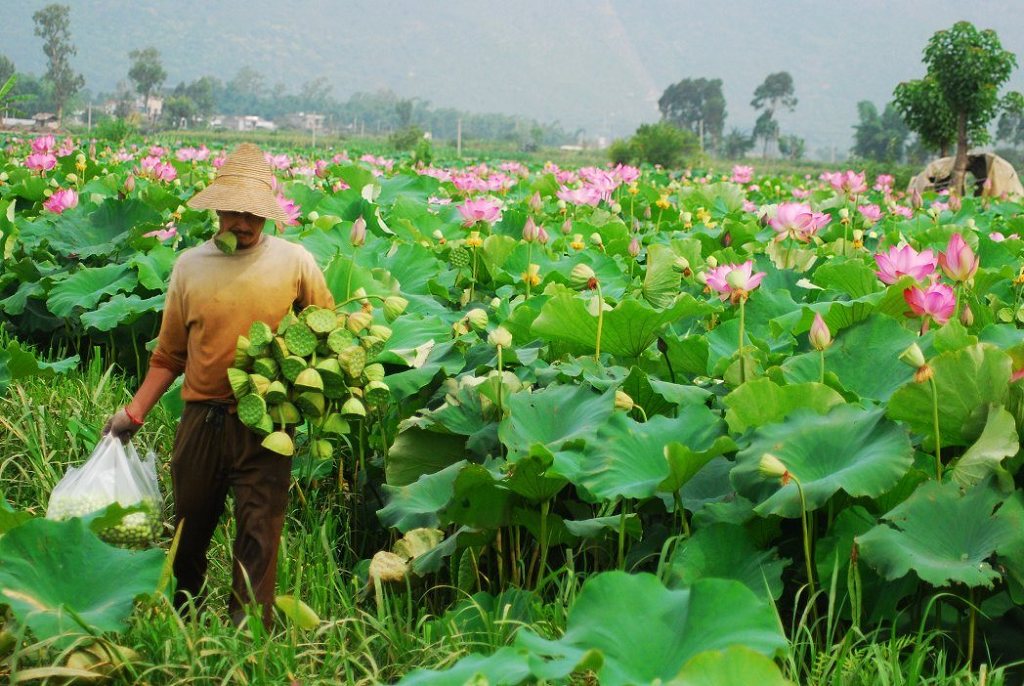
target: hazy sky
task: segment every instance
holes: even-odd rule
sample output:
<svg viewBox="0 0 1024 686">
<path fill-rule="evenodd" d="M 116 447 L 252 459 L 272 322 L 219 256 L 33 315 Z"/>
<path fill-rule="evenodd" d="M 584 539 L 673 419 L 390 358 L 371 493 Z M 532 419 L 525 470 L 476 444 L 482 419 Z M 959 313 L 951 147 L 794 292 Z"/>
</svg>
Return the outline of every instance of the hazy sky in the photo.
<svg viewBox="0 0 1024 686">
<path fill-rule="evenodd" d="M 269 84 L 286 83 L 295 91 L 302 82 L 324 75 L 331 81 L 335 98 L 382 87 L 428 100 L 436 107 L 516 113 L 561 123 L 568 130 L 583 128 L 589 136 L 625 134 L 658 117 L 656 100 L 667 85 L 686 77 L 722 78 L 728 103 L 727 128 L 751 129 L 756 114 L 749 104 L 754 89 L 768 73 L 787 69 L 793 76 L 799 101 L 796 111 L 779 116 L 782 131 L 805 137 L 810 154 L 835 146 L 842 152 L 850 147 L 858 100 L 868 99 L 884 106 L 898 81 L 922 76 L 921 54 L 930 35 L 962 18 L 997 31 L 1004 46 L 1024 60 L 1024 0 L 869 0 L 835 3 L 818 0 L 723 0 L 718 3 L 662 0 L 382 1 L 249 0 L 71 0 L 73 40 L 80 50 L 75 62 L 93 91 L 111 90 L 127 74 L 129 50 L 155 45 L 162 53 L 170 85 L 210 73 L 227 80 L 244 64 L 262 71 Z M 45 65 L 39 39 L 33 35 L 31 14 L 47 3 L 36 0 L 1 0 L 0 52 L 8 55 L 20 69 L 42 74 Z M 1024 76 L 1018 67 L 1009 85 L 1024 92 Z"/>
</svg>

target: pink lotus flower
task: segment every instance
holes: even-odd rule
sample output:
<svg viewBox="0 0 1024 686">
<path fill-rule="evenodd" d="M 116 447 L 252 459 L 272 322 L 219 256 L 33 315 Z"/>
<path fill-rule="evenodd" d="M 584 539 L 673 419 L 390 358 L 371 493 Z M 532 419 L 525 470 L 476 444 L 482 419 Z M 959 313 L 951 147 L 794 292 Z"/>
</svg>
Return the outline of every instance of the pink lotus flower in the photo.
<svg viewBox="0 0 1024 686">
<path fill-rule="evenodd" d="M 57 149 L 56 154 L 59 157 L 63 157 L 69 155 L 75 151 L 75 146 L 73 141 L 70 137 L 66 137 L 62 143 L 59 149 Z"/>
<path fill-rule="evenodd" d="M 56 191 L 43 203 L 43 207 L 48 211 L 56 214 L 60 214 L 66 210 L 77 207 L 79 198 L 77 192 L 73 189 L 61 189 Z"/>
<path fill-rule="evenodd" d="M 558 198 L 570 204 L 595 206 L 599 204 L 602 198 L 600 191 L 591 186 L 586 186 L 576 189 L 571 189 L 563 185 L 555 194 Z"/>
<path fill-rule="evenodd" d="M 954 313 L 956 305 L 955 293 L 949 285 L 936 283 L 929 285 L 926 290 L 916 286 L 904 290 L 904 299 L 910 307 L 914 316 L 924 318 L 922 332 L 927 331 L 930 322 L 933 321 L 940 325 L 944 325 Z"/>
<path fill-rule="evenodd" d="M 56 149 L 56 142 L 55 137 L 51 134 L 50 134 L 34 138 L 31 143 L 31 148 L 34 153 L 46 154 L 51 153 Z"/>
<path fill-rule="evenodd" d="M 886 254 L 879 253 L 874 256 L 877 265 L 880 269 L 876 273 L 882 282 L 888 284 L 893 284 L 902 276 L 909 275 L 918 281 L 923 281 L 934 272 L 937 264 L 937 259 L 932 250 L 928 249 L 918 252 L 907 244 L 901 248 L 891 247 Z"/>
<path fill-rule="evenodd" d="M 149 148 L 149 156 L 160 157 L 164 156 L 168 151 L 164 147 L 154 145 Z"/>
<path fill-rule="evenodd" d="M 849 195 L 854 195 L 868 191 L 867 188 L 866 178 L 864 173 L 859 174 L 850 170 L 843 172 L 826 172 L 821 175 L 821 178 L 830 184 L 835 191 L 839 192 L 843 192 Z"/>
<path fill-rule="evenodd" d="M 799 199 L 805 199 L 810 196 L 811 192 L 810 190 L 801 188 L 793 188 L 792 193 L 793 197 Z"/>
<path fill-rule="evenodd" d="M 745 199 L 743 202 L 743 211 L 750 213 L 756 213 L 758 210 L 758 206 L 754 203 L 750 201 Z"/>
<path fill-rule="evenodd" d="M 145 237 L 153 237 L 162 242 L 171 238 L 177 235 L 177 228 L 172 224 L 168 224 L 166 229 L 150 231 L 142 235 Z"/>
<path fill-rule="evenodd" d="M 878 191 L 887 192 L 891 191 L 895 180 L 892 175 L 884 174 L 880 174 L 876 178 L 873 188 Z"/>
<path fill-rule="evenodd" d="M 753 167 L 744 165 L 735 165 L 732 169 L 732 174 L 731 181 L 735 183 L 745 184 L 750 182 L 752 179 L 754 171 Z"/>
<path fill-rule="evenodd" d="M 177 176 L 177 170 L 169 163 L 162 162 L 159 157 L 153 156 L 146 156 L 140 162 L 140 173 L 145 176 L 161 181 L 169 182 L 174 180 Z"/>
<path fill-rule="evenodd" d="M 931 210 L 935 210 L 935 212 L 940 213 L 950 209 L 949 203 L 938 201 L 934 201 L 930 207 Z"/>
<path fill-rule="evenodd" d="M 900 205 L 896 205 L 891 208 L 891 214 L 894 216 L 898 216 L 903 217 L 909 219 L 913 217 L 913 210 L 908 207 Z"/>
<path fill-rule="evenodd" d="M 777 233 L 776 238 L 777 242 L 790 237 L 802 242 L 807 242 L 819 230 L 829 223 L 830 218 L 827 214 L 814 212 L 809 205 L 801 203 L 780 203 L 777 208 L 775 216 L 769 220 L 769 224 Z"/>
<path fill-rule="evenodd" d="M 501 216 L 501 208 L 500 204 L 493 200 L 486 198 L 480 198 L 476 199 L 470 199 L 461 205 L 456 207 L 464 219 L 463 226 L 470 227 L 479 222 L 494 223 L 500 220 Z"/>
<path fill-rule="evenodd" d="M 753 273 L 753 261 L 749 260 L 742 264 L 732 264 L 722 265 L 710 270 L 706 274 L 706 281 L 708 286 L 719 293 L 720 301 L 731 300 L 735 302 L 740 299 L 748 297 L 749 293 L 758 287 L 766 272 Z"/>
<path fill-rule="evenodd" d="M 275 196 L 277 203 L 288 218 L 284 223 L 288 227 L 300 224 L 298 220 L 301 215 L 301 208 L 291 199 L 283 195 L 279 194 Z"/>
<path fill-rule="evenodd" d="M 637 180 L 640 175 L 640 170 L 636 167 L 620 164 L 610 169 L 611 174 L 619 180 L 620 184 L 629 184 Z"/>
<path fill-rule="evenodd" d="M 809 332 L 809 341 L 815 350 L 822 351 L 829 347 L 832 341 L 831 333 L 820 313 L 816 313 Z"/>
<path fill-rule="evenodd" d="M 34 171 L 42 172 L 51 170 L 55 167 L 57 160 L 55 156 L 49 153 L 34 152 L 26 157 L 26 167 Z"/>
<path fill-rule="evenodd" d="M 877 204 L 871 204 L 867 205 L 861 205 L 857 207 L 859 213 L 871 224 L 877 223 L 882 217 L 882 212 L 880 208 Z"/>
<path fill-rule="evenodd" d="M 953 234 L 950 239 L 945 252 L 939 252 L 938 263 L 942 270 L 952 281 L 965 282 L 973 278 L 980 264 L 980 259 L 966 243 L 960 234 Z"/>
</svg>

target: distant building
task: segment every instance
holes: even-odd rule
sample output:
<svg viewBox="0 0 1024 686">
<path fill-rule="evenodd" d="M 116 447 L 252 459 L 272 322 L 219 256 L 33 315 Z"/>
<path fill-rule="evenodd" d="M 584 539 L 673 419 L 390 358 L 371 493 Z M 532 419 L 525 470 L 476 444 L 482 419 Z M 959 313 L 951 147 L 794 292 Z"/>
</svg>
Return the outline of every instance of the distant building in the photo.
<svg viewBox="0 0 1024 686">
<path fill-rule="evenodd" d="M 282 124 L 285 128 L 312 131 L 323 131 L 326 119 L 326 115 L 308 112 L 298 112 L 286 115 L 283 119 Z"/>
<path fill-rule="evenodd" d="M 226 116 L 215 116 L 210 121 L 210 127 L 215 128 L 242 131 L 267 130 L 273 131 L 277 128 L 275 123 L 264 119 L 256 115 L 247 115 L 241 116 L 230 115 Z"/>
</svg>

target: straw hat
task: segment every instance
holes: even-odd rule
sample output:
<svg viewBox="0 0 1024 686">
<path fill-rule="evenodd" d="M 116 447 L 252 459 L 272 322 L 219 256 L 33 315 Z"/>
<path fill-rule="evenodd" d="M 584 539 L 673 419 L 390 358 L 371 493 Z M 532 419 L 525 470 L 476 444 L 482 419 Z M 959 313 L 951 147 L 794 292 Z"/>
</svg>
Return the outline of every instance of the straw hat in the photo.
<svg viewBox="0 0 1024 686">
<path fill-rule="evenodd" d="M 288 217 L 277 201 L 273 188 L 273 173 L 260 148 L 252 143 L 242 143 L 225 160 L 212 183 L 190 199 L 187 203 L 191 208 L 240 212 L 246 212 L 272 220 L 287 222 Z"/>
</svg>

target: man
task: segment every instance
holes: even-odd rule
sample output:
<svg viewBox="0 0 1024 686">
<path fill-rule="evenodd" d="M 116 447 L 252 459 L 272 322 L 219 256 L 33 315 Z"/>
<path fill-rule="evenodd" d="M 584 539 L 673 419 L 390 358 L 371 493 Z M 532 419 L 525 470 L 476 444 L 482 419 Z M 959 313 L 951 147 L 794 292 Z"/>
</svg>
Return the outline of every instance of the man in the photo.
<svg viewBox="0 0 1024 686">
<path fill-rule="evenodd" d="M 171 463 L 176 524 L 183 526 L 173 570 L 178 584 L 174 602 L 180 608 L 192 598 L 198 608 L 207 567 L 207 550 L 223 509 L 229 487 L 233 492 L 237 533 L 233 549 L 233 578 L 229 612 L 237 625 L 245 618 L 244 604 L 253 599 L 263 605 L 263 624 L 270 626 L 274 599 L 278 550 L 288 498 L 291 460 L 261 447 L 261 438 L 239 422 L 226 372 L 233 362 L 238 335 L 244 335 L 254 321 L 264 321 L 275 329 L 286 312 L 312 304 L 330 308 L 335 303 L 311 254 L 300 246 L 264 233 L 266 220 L 288 220 L 273 191 L 273 174 L 258 146 L 243 143 L 226 159 L 212 184 L 189 200 L 191 208 L 216 210 L 220 226 L 215 239 L 181 253 L 171 274 L 158 341 L 145 378 L 129 404 L 110 418 L 104 430 L 126 441 L 139 430 L 147 414 L 180 373 L 185 373 L 181 395 L 186 405 L 176 434 Z M 230 233 L 238 244 L 234 250 L 219 247 Z"/>
</svg>

